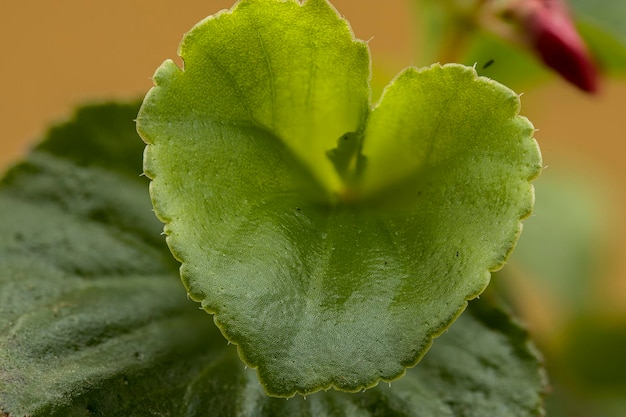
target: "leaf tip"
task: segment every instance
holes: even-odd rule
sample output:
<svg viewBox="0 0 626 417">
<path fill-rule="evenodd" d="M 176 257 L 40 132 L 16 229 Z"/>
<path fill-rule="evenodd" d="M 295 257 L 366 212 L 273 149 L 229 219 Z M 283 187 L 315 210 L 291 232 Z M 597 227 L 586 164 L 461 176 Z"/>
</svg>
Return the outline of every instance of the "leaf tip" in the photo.
<svg viewBox="0 0 626 417">
<path fill-rule="evenodd" d="M 155 86 L 159 86 L 167 84 L 176 74 L 184 71 L 171 59 L 166 59 L 157 69 L 152 78 Z"/>
</svg>

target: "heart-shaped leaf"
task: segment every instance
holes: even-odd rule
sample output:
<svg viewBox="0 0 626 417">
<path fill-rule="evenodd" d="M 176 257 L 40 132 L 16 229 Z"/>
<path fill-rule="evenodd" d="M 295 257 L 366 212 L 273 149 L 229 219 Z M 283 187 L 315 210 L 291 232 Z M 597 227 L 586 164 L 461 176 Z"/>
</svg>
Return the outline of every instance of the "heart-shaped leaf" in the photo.
<svg viewBox="0 0 626 417">
<path fill-rule="evenodd" d="M 255 367 L 268 393 L 284 397 L 332 387 L 353 392 L 400 376 L 424 355 L 432 342 L 488 284 L 490 272 L 501 267 L 521 232 L 520 220 L 530 213 L 534 197 L 529 181 L 538 175 L 541 163 L 531 124 L 519 115 L 519 96 L 491 80 L 477 77 L 474 69 L 457 65 L 406 70 L 387 88 L 380 103 L 371 111 L 368 99 L 369 60 L 365 43 L 355 40 L 347 24 L 326 1 L 242 0 L 234 8 L 198 23 L 180 45 L 184 71 L 167 60 L 154 75 L 155 86 L 147 96 L 138 117 L 138 130 L 147 143 L 144 162 L 145 172 L 152 180 L 151 193 L 156 213 L 163 220 L 171 251 L 183 263 L 181 273 L 191 298 L 201 302 L 249 366 Z"/>
<path fill-rule="evenodd" d="M 160 225 L 151 213 L 144 180 L 139 177 L 142 146 L 134 131 L 135 104 L 82 108 L 74 121 L 51 130 L 48 140 L 36 148 L 27 161 L 11 170 L 0 183 L 0 324 L 0 415 L 42 417 L 94 415 L 219 417 L 376 416 L 437 417 L 449 415 L 519 417 L 539 415 L 544 380 L 526 334 L 504 314 L 482 302 L 472 304 L 469 315 L 464 315 L 440 340 L 420 366 L 390 388 L 384 384 L 365 393 L 349 394 L 332 391 L 288 400 L 267 397 L 252 371 L 244 369 L 233 346 L 228 346 L 216 327 L 185 296 L 179 282 L 177 268 L 159 234 Z"/>
</svg>

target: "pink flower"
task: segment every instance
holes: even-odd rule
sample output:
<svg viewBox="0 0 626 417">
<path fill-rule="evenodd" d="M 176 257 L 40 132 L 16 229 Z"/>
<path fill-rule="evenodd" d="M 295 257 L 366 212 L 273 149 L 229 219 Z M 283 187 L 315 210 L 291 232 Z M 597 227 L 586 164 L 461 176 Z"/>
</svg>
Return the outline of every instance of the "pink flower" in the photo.
<svg viewBox="0 0 626 417">
<path fill-rule="evenodd" d="M 599 78 L 598 71 L 592 58 L 583 41 L 575 28 L 565 0 L 519 0 L 514 2 L 509 11 L 514 19 L 520 23 L 526 42 L 539 56 L 545 64 L 556 71 L 564 78 L 584 91 L 592 93 L 597 92 L 599 87 Z"/>
</svg>

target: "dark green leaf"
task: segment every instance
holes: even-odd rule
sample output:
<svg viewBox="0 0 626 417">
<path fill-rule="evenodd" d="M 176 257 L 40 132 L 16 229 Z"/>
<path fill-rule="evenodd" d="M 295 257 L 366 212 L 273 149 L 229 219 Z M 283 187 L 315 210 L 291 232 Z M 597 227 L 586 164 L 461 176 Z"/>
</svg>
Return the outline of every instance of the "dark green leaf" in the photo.
<svg viewBox="0 0 626 417">
<path fill-rule="evenodd" d="M 0 194 L 0 288 L 0 411 L 15 416 L 67 417 L 92 415 L 217 417 L 366 416 L 480 416 L 519 417 L 539 415 L 543 382 L 537 359 L 524 332 L 503 313 L 477 303 L 437 343 L 419 368 L 411 369 L 402 380 L 358 394 L 330 392 L 286 400 L 267 397 L 252 370 L 246 370 L 207 316 L 186 299 L 167 249 L 163 243 L 145 191 L 145 181 L 136 175 L 142 148 L 132 122 L 137 106 L 108 105 L 81 109 L 71 123 L 53 129 L 48 139 L 31 154 L 27 161 L 10 171 L 1 183 Z"/>
</svg>

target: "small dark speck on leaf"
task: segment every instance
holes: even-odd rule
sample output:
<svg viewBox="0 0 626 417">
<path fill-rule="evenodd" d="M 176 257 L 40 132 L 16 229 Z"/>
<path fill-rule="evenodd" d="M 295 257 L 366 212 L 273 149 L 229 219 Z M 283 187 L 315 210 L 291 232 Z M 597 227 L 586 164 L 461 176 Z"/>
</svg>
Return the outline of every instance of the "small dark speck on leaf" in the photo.
<svg viewBox="0 0 626 417">
<path fill-rule="evenodd" d="M 457 250 L 456 255 L 457 258 L 459 256 L 459 252 Z"/>
<path fill-rule="evenodd" d="M 492 59 L 488 60 L 483 66 L 482 69 L 485 69 L 489 67 L 494 63 L 494 59 Z"/>
<path fill-rule="evenodd" d="M 296 208 L 297 211 L 301 211 L 301 208 L 297 207 Z"/>
</svg>

